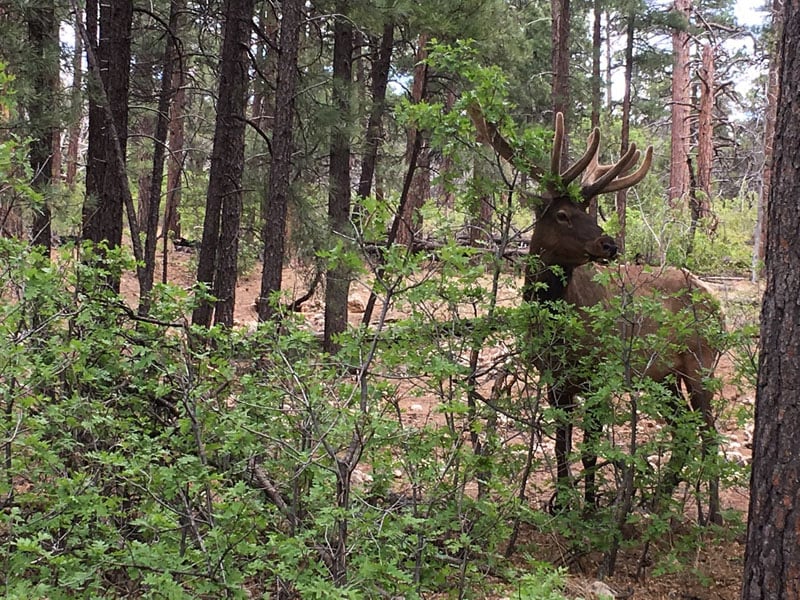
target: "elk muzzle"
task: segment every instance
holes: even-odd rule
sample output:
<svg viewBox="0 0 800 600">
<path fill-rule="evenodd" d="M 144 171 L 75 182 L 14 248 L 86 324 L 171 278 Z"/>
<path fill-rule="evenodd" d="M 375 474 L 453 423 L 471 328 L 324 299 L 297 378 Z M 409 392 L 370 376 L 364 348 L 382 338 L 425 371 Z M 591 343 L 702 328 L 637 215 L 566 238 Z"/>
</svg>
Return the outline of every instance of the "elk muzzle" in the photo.
<svg viewBox="0 0 800 600">
<path fill-rule="evenodd" d="M 616 241 L 611 237 L 607 235 L 602 235 L 593 242 L 588 253 L 592 261 L 601 260 L 599 261 L 612 260 L 617 257 L 618 251 L 618 247 Z"/>
</svg>

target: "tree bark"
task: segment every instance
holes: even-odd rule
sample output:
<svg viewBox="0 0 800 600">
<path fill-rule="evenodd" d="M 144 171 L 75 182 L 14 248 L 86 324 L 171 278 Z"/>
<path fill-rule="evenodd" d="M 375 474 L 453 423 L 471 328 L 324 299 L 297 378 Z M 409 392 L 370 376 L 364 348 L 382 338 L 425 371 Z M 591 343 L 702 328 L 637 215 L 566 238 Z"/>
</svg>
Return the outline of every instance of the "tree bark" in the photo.
<svg viewBox="0 0 800 600">
<path fill-rule="evenodd" d="M 285 233 L 290 190 L 292 166 L 294 109 L 298 75 L 297 65 L 303 0 L 283 0 L 279 44 L 281 59 L 277 64 L 275 109 L 272 142 L 272 161 L 267 190 L 265 217 L 262 236 L 264 247 L 264 256 L 258 312 L 261 321 L 274 317 L 274 310 L 269 301 L 273 294 L 280 291 L 282 283 L 282 273 L 285 251 Z"/>
<path fill-rule="evenodd" d="M 591 128 L 599 127 L 600 121 L 600 111 L 602 100 L 601 88 L 602 84 L 601 77 L 601 55 L 602 37 L 601 33 L 602 9 L 602 5 L 601 0 L 593 0 L 593 24 L 592 47 L 592 77 L 591 86 L 592 96 Z"/>
<path fill-rule="evenodd" d="M 396 243 L 412 247 L 415 235 L 421 230 L 422 222 L 419 211 L 425 200 L 430 195 L 429 152 L 425 133 L 413 127 L 408 130 L 406 154 L 406 160 L 414 174 L 408 192 L 407 201 L 397 215 L 399 222 L 399 228 L 397 232 Z M 430 38 L 426 32 L 419 35 L 413 79 L 411 97 L 412 102 L 419 103 L 424 99 L 426 91 L 428 72 L 425 60 L 427 56 L 427 44 Z M 416 164 L 411 168 L 410 161 L 413 154 L 412 149 L 417 141 L 419 137 L 419 146 L 416 155 Z"/>
<path fill-rule="evenodd" d="M 32 96 L 27 108 L 32 139 L 30 147 L 30 163 L 33 174 L 32 187 L 43 196 L 42 204 L 33 207 L 32 241 L 48 255 L 51 248 L 51 213 L 49 201 L 49 190 L 53 176 L 54 137 L 57 130 L 56 115 L 56 104 L 59 68 L 58 23 L 55 16 L 55 6 L 47 3 L 37 3 L 27 8 L 25 13 L 28 29 L 28 38 L 34 62 L 32 77 Z"/>
<path fill-rule="evenodd" d="M 553 0 L 551 6 L 552 14 L 552 40 L 551 59 L 553 75 L 552 92 L 552 102 L 554 115 L 559 112 L 564 114 L 566 122 L 569 123 L 570 92 L 569 69 L 570 50 L 569 46 L 570 14 L 570 0 Z M 562 145 L 562 152 L 561 156 L 562 164 L 567 164 L 569 149 L 566 135 Z"/>
<path fill-rule="evenodd" d="M 82 118 L 83 114 L 82 67 L 83 41 L 81 35 L 76 35 L 72 63 L 72 72 L 73 76 L 70 97 L 70 122 L 67 137 L 66 165 L 65 182 L 71 189 L 74 187 L 77 173 L 78 159 Z M 82 18 L 82 11 L 77 11 L 75 18 L 76 22 L 80 22 Z M 79 30 L 76 24 L 75 31 Z"/>
<path fill-rule="evenodd" d="M 796 506 L 800 491 L 800 455 L 797 451 L 797 439 L 800 434 L 800 343 L 800 306 L 797 301 L 800 290 L 800 213 L 797 200 L 800 195 L 800 3 L 786 1 L 780 48 L 780 87 L 774 143 L 774 172 L 767 212 L 769 225 L 766 243 L 766 285 L 761 314 L 760 356 L 756 400 L 750 499 L 742 600 L 764 599 L 787 600 L 800 598 L 800 513 Z"/>
<path fill-rule="evenodd" d="M 184 139 L 185 117 L 187 101 L 185 85 L 185 76 L 186 68 L 185 59 L 180 44 L 180 38 L 185 20 L 184 12 L 186 0 L 174 0 L 178 5 L 177 11 L 178 15 L 173 33 L 177 38 L 175 42 L 178 46 L 173 64 L 171 87 L 173 93 L 169 116 L 168 135 L 169 158 L 167 162 L 167 182 L 163 229 L 165 243 L 170 232 L 175 238 L 181 237 L 180 217 L 179 210 L 182 186 L 182 176 L 186 153 L 184 146 Z"/>
<path fill-rule="evenodd" d="M 160 212 L 160 204 L 169 121 L 169 109 L 173 93 L 172 84 L 174 68 L 178 52 L 177 40 L 173 38 L 182 6 L 180 0 L 171 0 L 170 5 L 169 26 L 164 35 L 165 46 L 162 64 L 161 87 L 158 103 L 154 137 L 152 170 L 149 179 L 149 189 L 147 195 L 146 221 L 144 225 L 145 236 L 144 259 L 144 267 L 140 284 L 139 315 L 148 315 L 151 302 L 150 298 L 155 276 L 155 263 L 158 223 Z"/>
<path fill-rule="evenodd" d="M 700 198 L 700 211 L 702 215 L 710 211 L 712 168 L 713 166 L 713 116 L 715 89 L 714 77 L 715 79 L 714 49 L 709 43 L 702 47 L 702 64 L 699 76 L 700 82 L 700 98 L 697 131 L 697 185 L 702 194 Z"/>
<path fill-rule="evenodd" d="M 378 152 L 381 140 L 380 131 L 382 118 L 386 108 L 385 98 L 388 85 L 394 36 L 394 22 L 390 20 L 385 24 L 382 36 L 376 54 L 376 58 L 373 62 L 371 72 L 371 98 L 372 104 L 365 137 L 365 150 L 362 162 L 358 191 L 359 198 L 370 196 L 377 160 Z"/>
<path fill-rule="evenodd" d="M 776 48 L 772 48 L 769 70 L 767 89 L 767 103 L 765 113 L 764 152 L 764 163 L 762 173 L 762 185 L 757 214 L 757 220 L 755 228 L 755 239 L 753 261 L 752 276 L 754 283 L 761 270 L 760 264 L 764 262 L 765 254 L 767 221 L 766 217 L 768 200 L 771 192 L 774 153 L 773 147 L 779 88 L 780 56 Z M 780 40 L 783 26 L 783 0 L 772 0 L 772 28 L 776 39 Z"/>
<path fill-rule="evenodd" d="M 670 182 L 668 190 L 668 200 L 671 205 L 683 201 L 689 189 L 689 176 L 687 166 L 687 158 L 689 153 L 690 137 L 689 127 L 690 99 L 689 54 L 689 35 L 687 30 L 691 8 L 691 0 L 675 0 L 673 8 L 680 18 L 682 26 L 675 29 L 672 34 L 673 62 L 671 112 L 671 137 Z"/>
<path fill-rule="evenodd" d="M 124 161 L 127 146 L 129 82 L 133 6 L 130 0 L 121 0 L 110 3 L 101 2 L 99 8 L 96 0 L 88 0 L 86 8 L 87 30 L 92 46 L 96 44 L 96 48 L 87 48 L 87 53 L 95 52 L 100 80 L 90 87 L 89 116 L 89 145 L 87 153 L 86 196 L 83 207 L 83 238 L 97 243 L 104 241 L 111 247 L 121 246 L 123 208 L 126 182 L 120 181 L 117 170 L 108 158 L 117 154 L 114 145 L 118 144 Z M 111 129 L 108 125 L 102 97 L 104 93 L 96 88 L 102 85 L 112 117 L 118 140 L 111 139 Z"/>
<path fill-rule="evenodd" d="M 226 0 L 225 27 L 221 60 L 217 110 L 202 240 L 198 262 L 197 281 L 206 283 L 212 290 L 216 300 L 214 304 L 202 300 L 192 314 L 192 323 L 206 326 L 210 326 L 213 314 L 215 323 L 232 327 L 235 302 L 235 290 L 238 273 L 238 242 L 242 205 L 242 192 L 241 185 L 244 163 L 245 114 L 249 84 L 249 44 L 255 0 Z"/>
<path fill-rule="evenodd" d="M 331 134 L 329 177 L 328 216 L 333 242 L 342 241 L 347 247 L 347 240 L 351 238 L 350 225 L 350 141 L 348 131 L 350 116 L 350 102 L 349 97 L 352 75 L 353 28 L 351 22 L 345 16 L 349 9 L 347 0 L 338 0 L 336 4 L 336 16 L 334 26 L 333 72 L 333 100 L 339 116 Z M 328 269 L 326 274 L 325 317 L 323 340 L 323 349 L 330 354 L 338 351 L 339 346 L 334 337 L 346 330 L 348 309 L 347 301 L 350 283 L 349 269 L 340 263 Z M 341 565 L 342 577 L 345 568 Z"/>
<path fill-rule="evenodd" d="M 630 11 L 627 17 L 625 59 L 624 86 L 622 109 L 620 156 L 624 155 L 629 146 L 630 130 L 631 97 L 633 62 L 633 50 L 635 30 L 635 11 Z M 619 231 L 617 238 L 620 254 L 624 254 L 626 233 L 627 201 L 627 188 L 616 192 L 616 208 L 619 226 Z"/>
</svg>

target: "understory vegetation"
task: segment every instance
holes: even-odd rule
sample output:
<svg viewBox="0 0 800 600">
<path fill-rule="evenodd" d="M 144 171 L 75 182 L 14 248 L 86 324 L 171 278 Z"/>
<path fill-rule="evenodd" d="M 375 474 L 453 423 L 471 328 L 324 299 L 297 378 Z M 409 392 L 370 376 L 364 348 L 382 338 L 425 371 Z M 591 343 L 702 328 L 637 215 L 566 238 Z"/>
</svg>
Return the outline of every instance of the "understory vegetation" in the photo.
<svg viewBox="0 0 800 600">
<path fill-rule="evenodd" d="M 24 241 L 0 237 L 0 586 L 6 598 L 396 598 L 504 596 L 535 599 L 564 597 L 567 568 L 586 558 L 594 575 L 611 576 L 620 552 L 636 553 L 642 577 L 695 568 L 699 579 L 711 577 L 691 561 L 700 547 L 740 535 L 744 525 L 735 510 L 724 511 L 725 527 L 704 525 L 711 478 L 719 477 L 724 488 L 747 485 L 747 468 L 721 453 L 701 453 L 700 415 L 678 408 L 668 388 L 643 377 L 644 364 L 669 350 L 697 324 L 666 312 L 659 301 L 627 299 L 579 312 L 563 302 L 522 303 L 520 288 L 532 218 L 519 178 L 475 146 L 463 105 L 477 97 L 513 141 L 544 157 L 550 132 L 535 127 L 514 137 L 497 70 L 474 71 L 459 62 L 458 70 L 477 90 L 457 99 L 454 111 L 423 102 L 398 108 L 400 123 L 431 131 L 431 145 L 442 156 L 476 168 L 452 181 L 445 172 L 434 183 L 455 193 L 451 207 L 429 203 L 421 208 L 428 246 L 413 251 L 402 243 L 375 248 L 396 216 L 396 196 L 360 198 L 357 234 L 345 241 L 322 232 L 324 193 L 310 186 L 297 192 L 295 234 L 306 240 L 289 259 L 313 273 L 340 267 L 376 294 L 375 311 L 367 324 L 353 325 L 338 337 L 336 354 L 323 353 L 318 331 L 279 294 L 273 298 L 277 319 L 235 327 L 191 325 L 191 313 L 208 291 L 157 284 L 145 317 L 110 283 L 138 267 L 125 249 L 66 241 L 49 256 Z M 693 222 L 687 208 L 666 206 L 657 176 L 651 173 L 629 200 L 625 229 L 626 259 L 652 265 L 679 264 L 702 274 L 743 276 L 751 267 L 755 213 L 753 198 L 715 199 L 713 218 Z M 725 354 L 727 385 L 754 386 L 754 307 L 743 302 L 729 306 L 726 332 L 710 322 L 704 334 Z M 590 419 L 604 434 L 573 447 L 573 485 L 557 487 L 553 448 L 556 426 L 568 420 L 580 431 Z M 23 183 L 30 177 L 15 144 L 0 144 L 0 170 L 30 211 L 41 199 Z M 547 386 L 573 374 L 587 381 L 580 405 L 568 415 L 547 404 Z M 79 220 L 69 192 L 53 185 L 54 229 L 67 232 Z M 597 454 L 598 504 L 585 504 L 579 455 L 586 448 Z M 183 206 L 185 232 L 199 226 L 203 181 L 189 180 Z M 634 323 L 645 315 L 659 324 L 657 335 L 628 339 L 617 335 L 619 322 Z M 686 454 L 675 494 L 662 494 L 670 457 Z M 238 258 L 243 271 L 257 263 L 260 241 L 243 236 Z M 716 420 L 745 423 L 747 408 L 726 406 L 717 392 Z M 600 203 L 601 223 L 612 236 L 620 226 L 610 205 Z M 578 362 L 563 342 L 584 341 Z M 531 363 L 542 355 L 554 369 L 537 371 Z M 477 216 L 481 202 L 491 206 L 487 220 Z M 541 540 L 557 540 L 558 552 L 549 552 Z M 709 374 L 709 383 L 718 393 L 723 383 Z M 260 204 L 249 196 L 247 208 L 255 214 Z"/>
<path fill-rule="evenodd" d="M 140 319 L 107 285 L 107 278 L 133 266 L 121 251 L 94 256 L 89 247 L 66 246 L 52 262 L 25 244 L 2 239 L 0 395 L 3 419 L 0 536 L 4 593 L 7 598 L 140 597 L 248 597 L 253 594 L 303 598 L 420 597 L 439 590 L 476 598 L 493 590 L 517 589 L 521 598 L 546 598 L 524 573 L 539 553 L 536 533 L 558 536 L 568 556 L 600 552 L 606 564 L 622 547 L 659 548 L 652 572 L 673 569 L 710 536 L 734 536 L 743 524 L 728 512 L 725 530 L 689 527 L 676 534 L 673 523 L 691 523 L 693 506 L 706 506 L 705 480 L 717 472 L 726 486 L 745 484 L 746 473 L 721 457 L 701 457 L 696 414 L 674 415 L 675 438 L 688 455 L 681 496 L 653 502 L 668 454 L 676 450 L 670 426 L 637 438 L 629 424 L 651 419 L 663 422 L 665 389 L 637 375 L 616 335 L 607 334 L 620 312 L 598 310 L 591 333 L 568 307 L 504 302 L 501 290 L 513 289 L 514 270 L 476 260 L 475 251 L 453 244 L 439 250 L 436 261 L 399 253 L 387 257 L 381 306 L 387 307 L 373 326 L 349 330 L 336 357 L 321 354 L 317 335 L 298 314 L 252 328 L 197 328 L 186 325 L 192 298 L 176 286 L 158 286 L 149 317 Z M 576 368 L 594 374 L 575 425 L 588 415 L 609 426 L 597 442 L 601 497 L 597 509 L 581 505 L 579 490 L 558 512 L 549 511 L 555 488 L 550 442 L 559 415 L 545 403 L 544 387 L 551 374 L 534 372 L 526 357 L 535 352 L 552 352 L 552 340 L 588 334 L 617 349 L 599 363 L 590 351 Z M 622 503 L 626 475 L 635 483 L 629 503 Z M 731 352 L 738 336 L 734 332 L 717 340 Z M 422 401 L 434 407 L 429 416 L 414 409 Z M 534 319 L 542 330 L 533 340 L 527 333 Z M 683 326 L 663 316 L 665 332 Z M 664 340 L 642 340 L 643 348 L 657 348 Z"/>
</svg>

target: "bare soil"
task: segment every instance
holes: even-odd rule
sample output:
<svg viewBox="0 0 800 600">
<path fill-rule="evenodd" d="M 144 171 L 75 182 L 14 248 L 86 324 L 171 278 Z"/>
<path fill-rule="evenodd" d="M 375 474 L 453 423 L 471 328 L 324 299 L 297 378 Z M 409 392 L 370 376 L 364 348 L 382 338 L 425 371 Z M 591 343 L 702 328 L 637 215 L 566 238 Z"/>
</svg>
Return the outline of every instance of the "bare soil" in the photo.
<svg viewBox="0 0 800 600">
<path fill-rule="evenodd" d="M 670 550 L 670 539 L 665 539 L 663 544 L 649 546 L 645 558 L 641 544 L 620 552 L 615 575 L 604 582 L 616 596 L 652 600 L 739 600 L 744 552 L 744 535 L 727 535 L 725 541 L 709 532 L 707 538 L 695 551 L 689 566 L 665 574 L 653 575 L 653 568 Z M 756 391 L 738 383 L 734 375 L 736 370 L 734 356 L 722 356 L 717 372 L 723 383 L 722 393 L 725 409 L 717 427 L 726 440 L 721 449 L 729 460 L 749 465 L 752 422 L 740 427 L 734 417 L 737 407 L 753 407 Z M 535 531 L 523 531 L 519 544 L 539 559 L 567 567 L 571 573 L 567 593 L 575 597 L 592 598 L 597 596 L 592 588 L 600 557 L 589 553 L 579 556 L 567 551 L 562 539 Z M 756 318 L 762 289 L 743 278 L 722 277 L 705 280 L 725 308 L 729 327 L 737 327 Z M 255 304 L 260 292 L 260 264 L 252 272 L 240 278 L 237 288 L 237 298 L 234 316 L 236 324 L 250 328 L 258 322 Z M 173 252 L 170 259 L 170 282 L 189 288 L 194 280 L 194 257 L 191 253 Z M 435 421 L 441 418 L 433 398 L 416 397 L 400 404 L 410 420 L 420 423 Z M 741 513 L 741 523 L 746 523 L 749 491 L 744 487 L 728 488 L 721 491 L 723 509 L 733 509 Z M 351 323 L 359 323 L 369 295 L 368 286 L 356 282 L 352 287 L 349 301 Z M 322 291 L 318 291 L 303 307 L 303 314 L 310 327 L 321 332 L 323 324 Z M 304 272 L 290 267 L 284 270 L 284 290 L 296 299 L 307 291 Z M 138 287 L 134 273 L 123 277 L 122 293 L 135 303 Z M 551 481 L 552 473 L 538 474 L 542 482 Z M 513 598 L 513 589 L 498 598 Z M 551 442 L 544 450 L 554 456 Z M 687 512 L 687 523 L 697 516 Z M 687 524 L 676 524 L 676 534 Z M 513 301 L 516 290 L 505 295 Z M 650 422 L 644 427 L 658 427 Z"/>
</svg>

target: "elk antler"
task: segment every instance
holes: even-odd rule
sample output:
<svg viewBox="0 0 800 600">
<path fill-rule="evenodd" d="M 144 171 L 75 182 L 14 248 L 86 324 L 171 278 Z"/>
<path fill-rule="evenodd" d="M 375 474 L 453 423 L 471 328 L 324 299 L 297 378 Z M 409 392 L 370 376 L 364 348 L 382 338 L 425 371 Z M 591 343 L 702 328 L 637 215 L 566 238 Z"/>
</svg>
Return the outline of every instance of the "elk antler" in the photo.
<svg viewBox="0 0 800 600">
<path fill-rule="evenodd" d="M 467 107 L 467 111 L 477 130 L 477 140 L 492 147 L 503 159 L 513 165 L 517 156 L 516 152 L 507 141 L 500 133 L 497 127 L 494 123 L 487 122 L 478 104 L 472 103 Z M 527 164 L 528 170 L 531 177 L 537 180 L 541 180 L 544 174 L 542 169 L 537 166 L 532 164 Z"/>
<path fill-rule="evenodd" d="M 600 194 L 618 191 L 633 186 L 644 178 L 652 163 L 652 146 L 647 148 L 643 162 L 635 172 L 628 174 L 639 161 L 641 154 L 633 143 L 618 161 L 609 165 L 601 165 L 598 160 L 600 137 L 599 128 L 594 128 L 587 140 L 587 148 L 583 155 L 571 166 L 562 171 L 561 154 L 565 133 L 563 113 L 558 112 L 555 119 L 555 131 L 550 165 L 552 174 L 557 176 L 557 180 L 547 180 L 548 191 L 552 194 L 564 189 L 582 173 L 586 171 L 582 179 L 581 195 L 585 203 Z M 516 152 L 498 130 L 495 124 L 487 122 L 478 104 L 473 102 L 467 107 L 467 111 L 476 128 L 478 141 L 489 145 L 505 160 L 513 164 L 518 157 Z M 543 170 L 535 165 L 527 164 L 529 175 L 541 183 L 545 179 Z"/>
<path fill-rule="evenodd" d="M 643 162 L 635 172 L 627 174 L 638 162 L 641 155 L 633 142 L 624 155 L 615 163 L 608 165 L 603 165 L 599 163 L 595 154 L 582 180 L 581 195 L 587 201 L 600 194 L 614 192 L 631 187 L 641 181 L 648 171 L 652 163 L 652 145 L 647 148 Z"/>
</svg>

